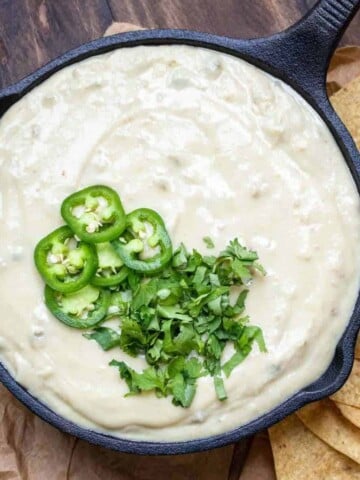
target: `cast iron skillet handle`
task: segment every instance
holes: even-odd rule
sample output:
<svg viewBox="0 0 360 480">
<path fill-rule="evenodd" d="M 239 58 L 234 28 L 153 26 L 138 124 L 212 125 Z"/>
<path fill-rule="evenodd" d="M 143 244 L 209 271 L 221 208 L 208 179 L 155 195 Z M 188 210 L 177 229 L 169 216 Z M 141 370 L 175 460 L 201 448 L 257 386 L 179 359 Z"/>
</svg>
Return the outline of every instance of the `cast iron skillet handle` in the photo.
<svg viewBox="0 0 360 480">
<path fill-rule="evenodd" d="M 350 21 L 360 7 L 360 0 L 320 0 L 306 16 L 295 25 L 280 33 L 267 38 L 254 40 L 250 53 L 268 66 L 269 70 L 289 80 L 304 91 L 313 97 L 322 97 L 326 96 L 325 89 L 326 73 L 331 56 Z"/>
</svg>

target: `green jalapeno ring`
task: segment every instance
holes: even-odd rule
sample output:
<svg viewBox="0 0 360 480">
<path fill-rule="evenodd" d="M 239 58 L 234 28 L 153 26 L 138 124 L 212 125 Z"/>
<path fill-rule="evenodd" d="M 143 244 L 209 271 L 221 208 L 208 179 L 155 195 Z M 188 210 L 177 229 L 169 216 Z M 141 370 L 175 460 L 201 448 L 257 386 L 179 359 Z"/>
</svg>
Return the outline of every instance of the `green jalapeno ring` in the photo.
<svg viewBox="0 0 360 480">
<path fill-rule="evenodd" d="M 106 287 L 110 287 L 118 285 L 124 281 L 128 275 L 129 271 L 120 258 L 111 243 L 107 242 L 105 243 L 99 243 L 95 245 L 98 258 L 98 268 L 94 277 L 92 278 L 91 283 L 96 286 Z"/>
<path fill-rule="evenodd" d="M 95 274 L 98 264 L 95 247 L 82 242 L 78 242 L 76 247 L 71 249 L 67 246 L 70 239 L 74 238 L 74 234 L 68 226 L 63 226 L 55 230 L 45 237 L 36 245 L 34 253 L 34 259 L 36 267 L 43 279 L 45 283 L 53 289 L 62 293 L 70 293 L 79 290 L 88 284 Z"/>
<path fill-rule="evenodd" d="M 102 287 L 111 287 L 116 286 L 123 282 L 127 277 L 129 272 L 128 268 L 124 266 L 121 269 L 117 274 L 112 275 L 108 277 L 103 277 L 95 275 L 92 279 L 91 282 L 92 285 Z"/>
<path fill-rule="evenodd" d="M 144 274 L 154 274 L 163 270 L 172 258 L 172 243 L 163 220 L 159 214 L 153 210 L 145 208 L 140 208 L 127 215 L 126 220 L 126 229 L 121 238 L 111 242 L 115 250 L 128 268 Z M 144 241 L 147 241 L 149 248 L 159 247 L 160 252 L 148 258 L 139 258 L 139 254 L 143 251 L 144 245 Z M 146 234 L 146 223 L 150 224 L 153 230 L 147 240 L 143 240 Z"/>
<path fill-rule="evenodd" d="M 107 316 L 111 293 L 107 290 L 89 285 L 78 291 L 68 294 L 63 294 L 54 290 L 47 285 L 46 285 L 44 293 L 46 306 L 55 317 L 63 323 L 70 327 L 80 329 L 90 328 L 100 323 Z M 87 302 L 87 297 L 90 294 L 88 317 L 82 318 L 72 312 L 66 310 L 63 305 L 64 299 L 78 305 L 83 301 Z M 98 289 L 98 295 L 95 299 L 94 292 Z"/>
<path fill-rule="evenodd" d="M 95 185 L 83 189 L 67 197 L 63 202 L 61 206 L 61 214 L 64 220 L 79 238 L 88 243 L 103 243 L 117 238 L 124 230 L 126 226 L 126 217 L 120 197 L 116 191 L 106 186 L 100 185 Z M 100 199 L 104 200 L 105 204 L 101 205 Z M 74 211 L 78 209 L 77 215 Z"/>
</svg>

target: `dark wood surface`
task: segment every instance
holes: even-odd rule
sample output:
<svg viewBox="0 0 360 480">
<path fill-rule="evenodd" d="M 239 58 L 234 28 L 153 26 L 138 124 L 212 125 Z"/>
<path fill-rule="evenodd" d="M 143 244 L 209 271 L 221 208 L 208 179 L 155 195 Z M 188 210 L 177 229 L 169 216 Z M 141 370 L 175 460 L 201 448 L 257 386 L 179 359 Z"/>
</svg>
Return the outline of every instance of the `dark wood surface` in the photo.
<svg viewBox="0 0 360 480">
<path fill-rule="evenodd" d="M 162 27 L 185 28 L 247 38 L 270 34 L 285 28 L 299 19 L 314 4 L 316 0 L 0 0 L 0 88 L 9 85 L 65 51 L 77 46 L 82 43 L 102 36 L 107 27 L 114 21 L 132 23 L 151 28 Z M 360 44 L 360 15 L 358 14 L 343 39 L 344 44 Z"/>
<path fill-rule="evenodd" d="M 127 22 L 150 28 L 185 28 L 225 35 L 247 38 L 266 35 L 282 30 L 298 20 L 309 10 L 316 0 L 0 0 L 0 89 L 18 80 L 60 54 L 85 42 L 102 36 L 107 28 L 114 22 Z M 229 478 L 239 478 L 248 446 L 247 441 L 236 446 Z M 360 14 L 357 14 L 341 43 L 360 45 Z"/>
</svg>

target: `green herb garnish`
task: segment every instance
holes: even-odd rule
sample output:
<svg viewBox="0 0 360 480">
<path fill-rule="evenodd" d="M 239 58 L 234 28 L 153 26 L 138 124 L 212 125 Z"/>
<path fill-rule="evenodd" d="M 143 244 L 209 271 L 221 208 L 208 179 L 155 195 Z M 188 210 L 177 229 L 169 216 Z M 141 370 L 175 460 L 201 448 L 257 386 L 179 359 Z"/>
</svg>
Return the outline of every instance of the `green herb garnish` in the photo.
<svg viewBox="0 0 360 480">
<path fill-rule="evenodd" d="M 120 376 L 128 385 L 130 396 L 152 390 L 158 397 L 171 396 L 174 404 L 184 407 L 190 406 L 196 392 L 197 381 L 200 377 L 209 375 L 214 377 L 214 387 L 219 400 L 226 400 L 227 396 L 223 379 L 249 355 L 255 342 L 262 353 L 266 348 L 261 329 L 250 325 L 245 312 L 245 303 L 249 285 L 256 273 L 264 274 L 264 270 L 258 263 L 258 257 L 256 253 L 245 248 L 235 238 L 219 256 L 205 256 L 195 250 L 189 253 L 183 244 L 173 254 L 171 263 L 157 275 L 148 278 L 134 272 L 124 280 L 113 295 L 112 305 L 119 304 L 119 294 L 121 299 L 119 313 L 121 334 L 100 327 L 86 337 L 96 340 L 103 349 L 119 347 L 130 356 L 144 355 L 149 367 L 139 373 L 122 361 L 113 360 L 110 365 L 118 368 Z M 223 364 L 222 357 L 225 347 L 230 342 L 235 354 Z"/>
<path fill-rule="evenodd" d="M 103 350 L 106 351 L 111 349 L 119 345 L 120 339 L 120 335 L 121 334 L 110 328 L 104 327 L 97 327 L 92 333 L 82 335 L 86 338 L 96 340 Z"/>
<path fill-rule="evenodd" d="M 203 240 L 205 244 L 208 249 L 214 249 L 215 247 L 215 245 L 212 239 L 208 236 L 207 236 L 203 238 Z"/>
</svg>

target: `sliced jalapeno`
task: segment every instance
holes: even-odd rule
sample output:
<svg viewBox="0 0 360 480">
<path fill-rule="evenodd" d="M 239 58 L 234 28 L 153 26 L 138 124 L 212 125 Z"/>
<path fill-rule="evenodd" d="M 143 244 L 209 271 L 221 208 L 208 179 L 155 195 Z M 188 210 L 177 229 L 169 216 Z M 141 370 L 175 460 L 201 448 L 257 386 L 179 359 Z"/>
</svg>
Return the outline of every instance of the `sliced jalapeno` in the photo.
<svg viewBox="0 0 360 480">
<path fill-rule="evenodd" d="M 74 238 L 74 234 L 68 226 L 64 226 L 57 229 L 41 240 L 35 248 L 34 257 L 35 264 L 45 283 L 55 290 L 64 293 L 74 292 L 86 286 L 94 275 L 97 269 L 97 257 L 95 247 L 78 241 Z"/>
<path fill-rule="evenodd" d="M 108 187 L 99 185 L 97 186 L 90 186 L 71 195 L 64 200 L 61 207 L 61 215 L 77 236 L 84 241 L 91 243 L 103 243 L 117 238 L 124 231 L 126 224 L 126 216 L 119 196 L 116 191 Z"/>
<path fill-rule="evenodd" d="M 98 260 L 98 268 L 96 273 L 91 282 L 93 285 L 100 286 L 114 286 L 119 284 L 128 276 L 128 270 L 124 263 L 116 252 L 110 242 L 97 244 L 96 245 Z"/>
<path fill-rule="evenodd" d="M 104 319 L 108 310 L 110 299 L 110 292 L 91 285 L 87 285 L 82 289 L 74 293 L 66 294 L 55 291 L 48 286 L 45 287 L 45 302 L 48 308 L 56 318 L 65 324 L 71 327 L 81 329 L 93 327 Z"/>
<path fill-rule="evenodd" d="M 126 230 L 119 239 L 112 241 L 112 244 L 120 257 L 127 267 L 133 270 L 144 273 L 151 274 L 156 273 L 163 270 L 172 257 L 172 244 L 164 223 L 160 215 L 156 212 L 150 209 L 144 208 L 140 208 L 127 215 L 126 220 Z"/>
</svg>

